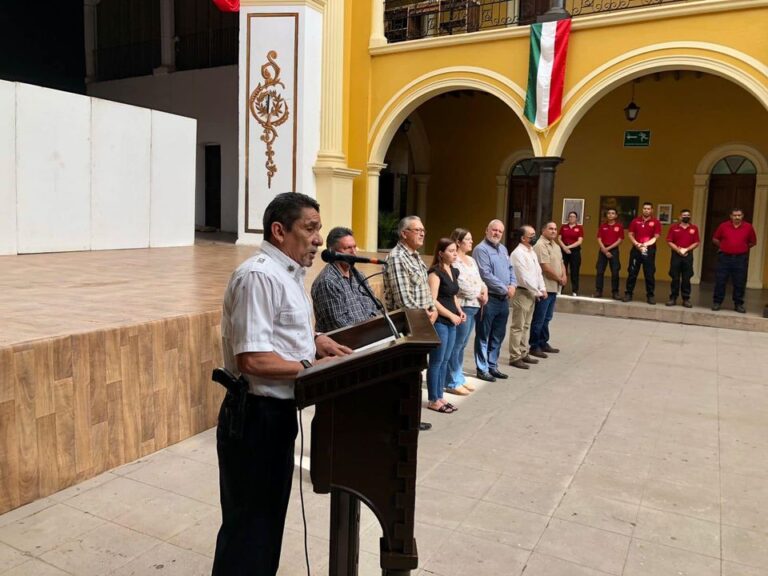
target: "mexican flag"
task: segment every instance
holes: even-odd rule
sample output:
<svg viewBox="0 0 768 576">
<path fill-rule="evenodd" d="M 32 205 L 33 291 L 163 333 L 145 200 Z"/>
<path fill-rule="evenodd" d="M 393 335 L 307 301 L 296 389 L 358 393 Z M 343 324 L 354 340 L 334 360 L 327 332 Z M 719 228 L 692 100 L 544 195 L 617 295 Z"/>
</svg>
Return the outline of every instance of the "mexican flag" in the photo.
<svg viewBox="0 0 768 576">
<path fill-rule="evenodd" d="M 568 41 L 571 25 L 571 19 L 565 19 L 552 22 L 531 24 L 528 84 L 525 105 L 525 117 L 540 131 L 545 130 L 559 119 L 561 112 L 565 69 Z"/>
<path fill-rule="evenodd" d="M 238 12 L 240 7 L 240 0 L 213 0 L 213 2 L 220 11 L 227 12 Z"/>
</svg>

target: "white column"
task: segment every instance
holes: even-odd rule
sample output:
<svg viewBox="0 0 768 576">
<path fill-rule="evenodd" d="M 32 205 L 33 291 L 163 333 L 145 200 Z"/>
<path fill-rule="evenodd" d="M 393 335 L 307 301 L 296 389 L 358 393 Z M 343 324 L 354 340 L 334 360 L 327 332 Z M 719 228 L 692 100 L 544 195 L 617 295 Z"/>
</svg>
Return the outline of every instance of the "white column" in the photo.
<svg viewBox="0 0 768 576">
<path fill-rule="evenodd" d="M 496 176 L 497 185 L 496 186 L 496 218 L 504 222 L 507 216 L 506 212 L 507 190 L 507 177 L 504 173 Z"/>
<path fill-rule="evenodd" d="M 96 57 L 97 41 L 97 6 L 101 0 L 84 0 L 84 37 L 85 59 L 86 72 L 85 83 L 88 84 L 96 81 L 97 77 L 97 61 Z"/>
<path fill-rule="evenodd" d="M 346 158 L 343 152 L 343 103 L 344 61 L 344 0 L 327 0 L 323 18 L 323 55 L 321 89 L 321 111 L 320 148 L 317 159 L 317 166 L 329 166 L 346 167 Z"/>
<path fill-rule="evenodd" d="M 431 174 L 414 174 L 413 176 L 415 184 L 416 198 L 416 202 L 415 206 L 417 215 L 424 221 L 426 222 L 427 216 L 427 209 L 428 185 Z"/>
<path fill-rule="evenodd" d="M 160 0 L 160 6 L 161 46 L 161 65 L 152 72 L 156 75 L 169 73 L 175 71 L 175 27 L 174 0 Z"/>
<path fill-rule="evenodd" d="M 387 166 L 381 163 L 369 163 L 367 166 L 367 185 L 366 226 L 365 243 L 362 249 L 365 251 L 375 252 L 378 247 L 378 210 L 379 188 L 379 179 L 380 171 Z"/>
<path fill-rule="evenodd" d="M 761 289 L 763 288 L 763 276 L 766 240 L 766 232 L 768 229 L 768 174 L 758 174 L 756 181 L 755 197 L 752 223 L 757 236 L 757 245 L 750 251 L 747 287 Z"/>
<path fill-rule="evenodd" d="M 372 9 L 371 34 L 369 44 L 369 48 L 387 45 L 387 40 L 384 34 L 384 16 L 385 0 L 372 0 Z"/>
<path fill-rule="evenodd" d="M 708 194 L 708 190 L 709 174 L 694 174 L 694 181 L 693 199 L 691 207 L 693 222 L 699 226 L 700 230 L 702 244 L 698 249 L 694 250 L 694 274 L 691 280 L 692 284 L 699 284 L 701 280 L 701 272 L 704 244 L 707 240 L 712 235 L 713 231 L 704 229 L 704 224 L 706 221 Z"/>
</svg>

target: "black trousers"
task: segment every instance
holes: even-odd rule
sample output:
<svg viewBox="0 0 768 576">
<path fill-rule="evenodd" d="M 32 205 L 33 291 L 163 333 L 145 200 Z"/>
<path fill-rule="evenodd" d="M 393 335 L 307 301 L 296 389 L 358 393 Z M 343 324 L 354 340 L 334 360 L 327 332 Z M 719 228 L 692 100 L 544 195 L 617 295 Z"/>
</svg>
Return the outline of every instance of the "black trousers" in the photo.
<svg viewBox="0 0 768 576">
<path fill-rule="evenodd" d="M 603 293 L 604 275 L 606 267 L 610 266 L 611 274 L 611 279 L 612 293 L 619 293 L 620 256 L 619 249 L 620 248 L 616 247 L 610 250 L 611 258 L 607 258 L 602 251 L 599 252 L 596 267 L 597 272 L 595 282 L 596 292 Z"/>
<path fill-rule="evenodd" d="M 571 283 L 572 292 L 579 292 L 579 275 L 581 263 L 581 247 L 571 248 L 571 254 L 568 254 L 563 251 L 562 255 L 564 264 Z"/>
<path fill-rule="evenodd" d="M 625 294 L 632 295 L 641 268 L 642 268 L 645 282 L 647 297 L 653 297 L 655 293 L 655 265 L 656 247 L 653 245 L 647 248 L 647 252 L 644 256 L 637 248 L 633 247 L 630 252 L 628 271 L 628 277 L 626 283 Z"/>
<path fill-rule="evenodd" d="M 221 406 L 217 431 L 217 448 L 219 465 L 222 524 L 218 534 L 213 567 L 213 576 L 274 576 L 278 571 L 286 513 L 291 489 L 294 466 L 294 446 L 298 427 L 295 401 L 248 395 L 246 422 L 242 440 L 232 439 L 227 433 L 234 403 L 232 396 L 228 393 Z"/>
<path fill-rule="evenodd" d="M 693 275 L 693 254 L 689 252 L 685 256 L 673 251 L 671 255 L 669 274 L 671 281 L 670 299 L 674 301 L 681 293 L 683 300 L 689 300 L 691 293 L 691 279 Z"/>
<path fill-rule="evenodd" d="M 714 303 L 721 304 L 725 298 L 726 285 L 729 278 L 732 280 L 733 288 L 733 301 L 735 305 L 743 305 L 746 285 L 748 266 L 748 253 L 733 255 L 727 254 L 720 252 L 718 256 L 715 285 L 713 299 Z"/>
</svg>

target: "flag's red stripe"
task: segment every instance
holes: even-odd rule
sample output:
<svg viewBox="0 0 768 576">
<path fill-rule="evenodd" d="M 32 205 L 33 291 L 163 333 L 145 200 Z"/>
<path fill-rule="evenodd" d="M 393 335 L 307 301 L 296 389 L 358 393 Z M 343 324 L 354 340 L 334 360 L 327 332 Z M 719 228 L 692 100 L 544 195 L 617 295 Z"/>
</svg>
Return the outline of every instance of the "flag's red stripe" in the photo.
<svg viewBox="0 0 768 576">
<path fill-rule="evenodd" d="M 555 50 L 551 81 L 549 99 L 549 104 L 548 125 L 552 124 L 561 116 L 565 67 L 569 35 L 571 26 L 571 19 L 558 20 L 555 39 Z"/>
<path fill-rule="evenodd" d="M 229 12 L 235 12 L 239 11 L 240 5 L 240 0 L 213 0 L 213 2 L 220 11 Z"/>
</svg>

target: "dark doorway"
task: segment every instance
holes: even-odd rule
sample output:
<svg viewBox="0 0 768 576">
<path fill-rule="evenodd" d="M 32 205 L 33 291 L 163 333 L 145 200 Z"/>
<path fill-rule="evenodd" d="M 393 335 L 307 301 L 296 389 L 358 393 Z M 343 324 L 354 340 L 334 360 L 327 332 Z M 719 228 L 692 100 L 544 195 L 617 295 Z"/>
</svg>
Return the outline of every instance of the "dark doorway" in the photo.
<svg viewBox="0 0 768 576">
<path fill-rule="evenodd" d="M 507 237 L 505 243 L 508 248 L 510 245 L 511 233 L 514 229 L 524 225 L 536 226 L 536 217 L 538 197 L 539 167 L 530 158 L 516 164 L 511 171 L 508 183 L 508 203 L 506 219 L 506 227 Z"/>
<path fill-rule="evenodd" d="M 753 214 L 756 182 L 756 170 L 753 164 L 747 159 L 740 156 L 729 156 L 719 161 L 714 167 L 710 176 L 707 209 L 704 231 L 701 277 L 701 281 L 714 281 L 717 258 L 717 251 L 711 241 L 712 236 L 719 224 L 729 219 L 730 211 L 736 207 L 743 209 L 745 220 L 751 223 Z"/>
<path fill-rule="evenodd" d="M 220 145 L 215 144 L 205 146 L 205 226 L 209 228 L 221 229 L 221 150 Z"/>
</svg>

